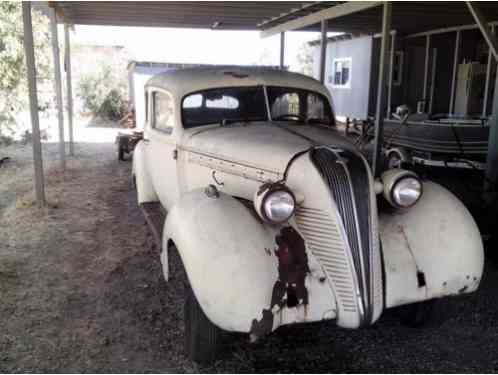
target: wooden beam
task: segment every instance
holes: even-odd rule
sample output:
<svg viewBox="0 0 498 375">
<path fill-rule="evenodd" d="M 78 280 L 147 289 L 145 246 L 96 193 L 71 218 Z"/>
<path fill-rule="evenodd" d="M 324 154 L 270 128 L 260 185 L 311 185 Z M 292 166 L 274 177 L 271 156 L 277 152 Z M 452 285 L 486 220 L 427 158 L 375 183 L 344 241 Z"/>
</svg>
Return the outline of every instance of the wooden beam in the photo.
<svg viewBox="0 0 498 375">
<path fill-rule="evenodd" d="M 39 208 L 43 207 L 46 203 L 44 185 L 43 162 L 40 137 L 37 91 L 35 61 L 31 12 L 31 2 L 24 1 L 22 4 L 24 47 L 26 59 L 29 95 L 30 113 L 32 129 L 33 154 L 34 170 L 34 180 L 36 199 Z"/>
<path fill-rule="evenodd" d="M 69 25 L 64 23 L 65 49 L 64 57 L 65 59 L 66 85 L 66 94 L 68 118 L 69 138 L 69 154 L 74 157 L 74 145 L 73 122 L 73 108 L 72 85 L 71 63 L 70 52 L 70 42 Z"/>
<path fill-rule="evenodd" d="M 59 150 L 60 166 L 62 170 L 65 170 L 66 163 L 65 156 L 65 149 L 64 126 L 63 113 L 62 90 L 62 85 L 60 61 L 60 54 L 58 41 L 57 22 L 57 18 L 55 8 L 50 8 L 50 23 L 51 33 L 52 49 L 54 65 L 54 85 L 56 96 L 56 102 L 58 119 L 59 135 Z"/>
<path fill-rule="evenodd" d="M 317 24 L 324 20 L 329 20 L 359 12 L 381 5 L 383 3 L 379 1 L 351 1 L 338 5 L 336 5 L 314 13 L 294 19 L 266 29 L 261 32 L 261 37 L 266 38 L 277 34 L 281 32 L 289 31 L 303 28 L 312 25 Z"/>
<path fill-rule="evenodd" d="M 383 6 L 382 29 L 381 48 L 379 66 L 377 97 L 376 107 L 375 128 L 374 149 L 372 169 L 375 177 L 378 177 L 381 173 L 383 161 L 382 153 L 383 145 L 384 106 L 385 102 L 386 72 L 386 65 L 389 39 L 391 27 L 392 5 L 390 1 L 386 1 Z"/>
</svg>

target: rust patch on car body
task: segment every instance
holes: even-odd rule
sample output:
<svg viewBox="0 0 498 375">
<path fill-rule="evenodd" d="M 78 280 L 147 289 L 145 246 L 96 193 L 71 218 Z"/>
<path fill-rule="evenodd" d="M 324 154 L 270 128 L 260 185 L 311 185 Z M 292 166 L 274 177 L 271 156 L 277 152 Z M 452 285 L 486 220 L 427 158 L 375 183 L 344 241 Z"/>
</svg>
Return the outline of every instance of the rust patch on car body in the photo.
<svg viewBox="0 0 498 375">
<path fill-rule="evenodd" d="M 270 308 L 262 311 L 263 316 L 261 320 L 254 319 L 252 323 L 250 332 L 252 338 L 262 336 L 271 332 L 273 328 L 274 313 L 285 307 L 295 307 L 299 305 L 308 305 L 308 292 L 305 285 L 306 276 L 309 272 L 308 261 L 304 240 L 294 228 L 288 226 L 281 229 L 275 240 L 277 245 L 274 253 L 278 260 L 278 278 L 273 287 Z"/>
</svg>

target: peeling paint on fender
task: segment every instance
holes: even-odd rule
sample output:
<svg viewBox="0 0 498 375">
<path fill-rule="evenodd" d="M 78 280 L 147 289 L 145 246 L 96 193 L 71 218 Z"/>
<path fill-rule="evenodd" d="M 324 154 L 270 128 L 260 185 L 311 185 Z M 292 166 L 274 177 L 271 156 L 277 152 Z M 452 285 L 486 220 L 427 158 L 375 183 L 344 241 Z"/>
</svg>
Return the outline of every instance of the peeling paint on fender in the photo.
<svg viewBox="0 0 498 375">
<path fill-rule="evenodd" d="M 294 228 L 288 226 L 281 229 L 275 240 L 276 244 L 275 255 L 278 260 L 278 278 L 273 287 L 270 309 L 263 309 L 261 321 L 254 319 L 251 326 L 251 340 L 272 332 L 274 317 L 283 307 L 295 307 L 299 305 L 304 305 L 305 309 L 308 304 L 308 292 L 305 285 L 306 276 L 309 272 L 308 260 L 306 252 L 304 240 Z"/>
</svg>

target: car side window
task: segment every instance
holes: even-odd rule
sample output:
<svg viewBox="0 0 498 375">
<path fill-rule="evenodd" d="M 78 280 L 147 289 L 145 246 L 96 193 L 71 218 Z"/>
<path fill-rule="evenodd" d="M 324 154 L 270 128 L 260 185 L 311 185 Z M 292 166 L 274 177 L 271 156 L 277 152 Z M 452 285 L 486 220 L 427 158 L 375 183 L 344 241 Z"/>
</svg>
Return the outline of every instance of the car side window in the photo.
<svg viewBox="0 0 498 375">
<path fill-rule="evenodd" d="M 152 128 L 166 133 L 171 134 L 173 130 L 173 117 L 174 113 L 173 106 L 173 101 L 170 95 L 160 92 L 156 91 L 152 93 L 153 114 L 152 119 Z"/>
</svg>

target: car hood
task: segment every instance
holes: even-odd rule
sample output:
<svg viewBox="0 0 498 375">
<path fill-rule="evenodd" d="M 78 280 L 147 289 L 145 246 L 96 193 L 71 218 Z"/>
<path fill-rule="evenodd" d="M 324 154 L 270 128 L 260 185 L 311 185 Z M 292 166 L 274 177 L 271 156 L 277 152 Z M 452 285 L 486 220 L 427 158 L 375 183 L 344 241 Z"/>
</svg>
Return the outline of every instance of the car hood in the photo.
<svg viewBox="0 0 498 375">
<path fill-rule="evenodd" d="M 263 122 L 245 125 L 236 124 L 225 126 L 198 128 L 186 131 L 181 145 L 182 149 L 193 152 L 200 153 L 228 161 L 277 173 L 283 172 L 289 161 L 296 153 L 318 145 L 327 145 L 352 149 L 354 146 L 335 129 L 322 126 L 298 125 L 291 125 L 287 123 Z"/>
</svg>

